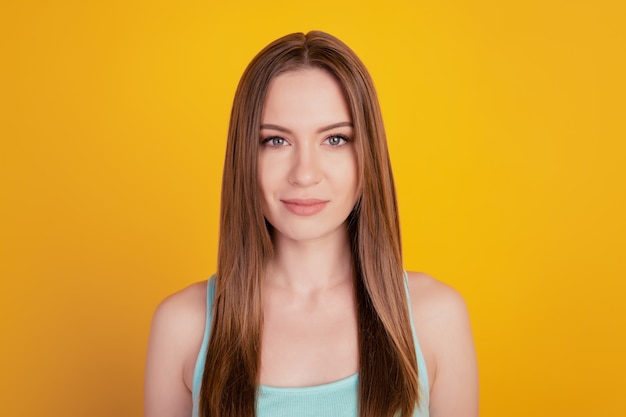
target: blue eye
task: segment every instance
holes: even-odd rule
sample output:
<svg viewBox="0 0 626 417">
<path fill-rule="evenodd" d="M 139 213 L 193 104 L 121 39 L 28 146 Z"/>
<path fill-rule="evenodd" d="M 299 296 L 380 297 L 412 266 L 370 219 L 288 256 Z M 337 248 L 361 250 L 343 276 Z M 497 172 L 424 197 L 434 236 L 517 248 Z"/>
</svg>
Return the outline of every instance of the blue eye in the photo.
<svg viewBox="0 0 626 417">
<path fill-rule="evenodd" d="M 328 144 L 335 147 L 344 145 L 349 142 L 349 138 L 343 135 L 333 135 L 328 137 L 326 140 Z"/>
<path fill-rule="evenodd" d="M 276 147 L 280 147 L 286 145 L 287 142 L 284 138 L 276 136 L 272 136 L 272 137 L 265 138 L 262 142 L 263 145 L 266 145 Z"/>
</svg>

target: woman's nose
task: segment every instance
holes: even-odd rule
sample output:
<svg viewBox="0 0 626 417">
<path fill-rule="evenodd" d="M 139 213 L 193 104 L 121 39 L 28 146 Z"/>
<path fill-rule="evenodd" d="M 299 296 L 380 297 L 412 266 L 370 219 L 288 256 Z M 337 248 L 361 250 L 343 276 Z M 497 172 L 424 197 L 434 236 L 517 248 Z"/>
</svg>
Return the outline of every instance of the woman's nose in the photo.
<svg viewBox="0 0 626 417">
<path fill-rule="evenodd" d="M 289 175 L 289 182 L 294 185 L 298 185 L 304 187 L 314 185 L 321 181 L 322 175 L 320 156 L 317 150 L 306 147 L 301 147 L 293 156 L 291 169 Z"/>
</svg>

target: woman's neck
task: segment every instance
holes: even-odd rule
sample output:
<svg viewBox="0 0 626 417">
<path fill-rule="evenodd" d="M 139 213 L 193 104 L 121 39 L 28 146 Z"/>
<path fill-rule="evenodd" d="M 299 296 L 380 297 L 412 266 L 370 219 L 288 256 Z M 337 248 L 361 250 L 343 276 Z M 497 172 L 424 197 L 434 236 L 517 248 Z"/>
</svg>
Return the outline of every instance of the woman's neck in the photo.
<svg viewBox="0 0 626 417">
<path fill-rule="evenodd" d="M 344 233 L 339 233 L 307 241 L 294 241 L 279 235 L 274 236 L 274 256 L 268 263 L 265 280 L 268 285 L 280 287 L 303 294 L 327 290 L 338 285 L 342 285 L 352 281 L 353 273 L 352 257 L 347 229 Z"/>
</svg>

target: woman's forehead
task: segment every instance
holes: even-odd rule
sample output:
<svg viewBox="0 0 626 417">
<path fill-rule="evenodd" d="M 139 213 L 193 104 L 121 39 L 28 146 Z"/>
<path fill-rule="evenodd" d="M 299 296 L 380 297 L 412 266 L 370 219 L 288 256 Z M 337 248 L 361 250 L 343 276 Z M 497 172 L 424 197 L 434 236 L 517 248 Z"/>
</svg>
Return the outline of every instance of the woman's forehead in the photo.
<svg viewBox="0 0 626 417">
<path fill-rule="evenodd" d="M 343 122 L 352 122 L 349 107 L 342 87 L 335 77 L 326 71 L 318 68 L 306 68 L 286 72 L 277 76 L 270 82 L 265 99 L 262 114 L 262 123 L 280 125 L 293 123 L 298 124 L 328 125 Z"/>
</svg>

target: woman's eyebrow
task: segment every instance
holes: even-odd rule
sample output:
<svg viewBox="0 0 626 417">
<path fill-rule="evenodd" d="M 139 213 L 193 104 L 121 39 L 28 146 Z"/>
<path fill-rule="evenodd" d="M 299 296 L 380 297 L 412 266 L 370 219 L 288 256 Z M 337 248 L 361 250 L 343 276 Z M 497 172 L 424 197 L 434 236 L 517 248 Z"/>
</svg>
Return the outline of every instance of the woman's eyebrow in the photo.
<svg viewBox="0 0 626 417">
<path fill-rule="evenodd" d="M 330 130 L 341 127 L 353 127 L 352 123 L 348 121 L 344 121 L 346 122 L 341 122 L 332 124 L 318 129 L 317 133 L 321 133 Z"/>
<path fill-rule="evenodd" d="M 341 127 L 353 127 L 352 123 L 348 121 L 343 121 L 345 122 L 340 122 L 331 124 L 323 127 L 317 130 L 317 133 L 321 133 L 330 130 Z M 263 124 L 260 126 L 261 130 L 267 129 L 268 130 L 274 130 L 290 134 L 293 133 L 288 129 L 279 125 L 271 124 Z"/>
<path fill-rule="evenodd" d="M 272 124 L 262 124 L 260 127 L 261 130 L 265 130 L 264 129 L 268 130 L 272 130 L 281 131 L 282 132 L 291 134 L 292 132 L 288 129 L 284 127 L 278 125 Z"/>
</svg>

